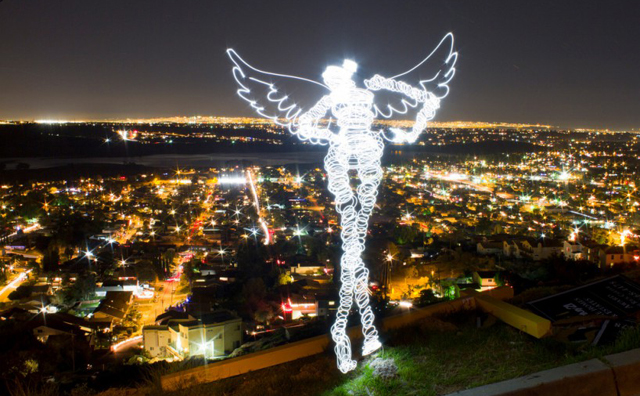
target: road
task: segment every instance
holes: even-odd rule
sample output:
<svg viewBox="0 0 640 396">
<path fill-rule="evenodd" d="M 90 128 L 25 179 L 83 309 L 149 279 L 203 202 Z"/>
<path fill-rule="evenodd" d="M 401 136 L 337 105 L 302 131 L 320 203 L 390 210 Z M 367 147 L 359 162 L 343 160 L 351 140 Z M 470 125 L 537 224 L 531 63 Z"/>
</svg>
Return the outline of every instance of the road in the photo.
<svg viewBox="0 0 640 396">
<path fill-rule="evenodd" d="M 31 232 L 39 230 L 41 227 L 39 223 L 36 223 L 32 225 L 24 228 L 23 227 L 22 232 L 23 234 L 27 234 Z M 15 237 L 19 235 L 17 231 L 3 237 L 2 238 L 2 239 L 6 238 L 10 239 Z"/>
<path fill-rule="evenodd" d="M 478 183 L 473 182 L 462 177 L 457 177 L 449 175 L 444 175 L 439 173 L 433 172 L 428 172 L 427 177 L 435 178 L 439 180 L 456 184 L 463 184 L 472 188 L 477 191 L 489 193 L 494 193 L 495 189 Z M 499 192 L 495 194 L 502 199 L 513 199 L 514 195 L 504 192 Z"/>
<path fill-rule="evenodd" d="M 165 312 L 165 309 L 182 301 L 187 297 L 187 294 L 175 294 L 180 282 L 175 281 L 173 282 L 159 282 L 156 287 L 156 298 L 153 300 L 136 300 L 135 307 L 142 314 L 141 323 L 142 326 L 153 325 L 157 316 Z M 110 348 L 112 353 L 108 353 L 96 360 L 96 364 L 101 364 L 120 363 L 141 352 L 142 336 L 139 332 L 132 337 L 126 340 L 121 341 Z M 161 287 L 163 289 L 158 291 Z"/>
<path fill-rule="evenodd" d="M 91 360 L 91 363 L 94 367 L 94 369 L 105 370 L 106 366 L 122 364 L 126 362 L 132 357 L 141 353 L 142 345 L 142 335 L 138 335 L 113 345 L 109 351 L 95 352 Z"/>
<path fill-rule="evenodd" d="M 5 302 L 9 301 L 8 298 L 9 294 L 16 289 L 23 283 L 28 279 L 28 275 L 32 270 L 30 269 L 25 271 L 17 273 L 15 277 L 11 279 L 8 284 L 0 289 L 0 302 Z"/>
<path fill-rule="evenodd" d="M 156 296 L 154 300 L 139 300 L 136 305 L 138 310 L 142 315 L 142 319 L 141 320 L 143 325 L 151 325 L 155 323 L 155 318 L 159 315 L 165 312 L 167 308 L 184 300 L 188 294 L 175 294 L 179 286 L 179 282 L 175 281 L 173 282 L 161 282 L 157 283 Z M 158 290 L 161 286 L 163 290 Z"/>
</svg>

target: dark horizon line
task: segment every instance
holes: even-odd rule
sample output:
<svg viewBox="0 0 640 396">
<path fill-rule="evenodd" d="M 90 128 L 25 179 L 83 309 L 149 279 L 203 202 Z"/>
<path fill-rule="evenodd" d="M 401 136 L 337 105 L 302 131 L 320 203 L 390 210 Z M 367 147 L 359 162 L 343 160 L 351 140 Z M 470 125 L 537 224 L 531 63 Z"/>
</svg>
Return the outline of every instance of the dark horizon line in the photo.
<svg viewBox="0 0 640 396">
<path fill-rule="evenodd" d="M 52 124 L 59 123 L 84 123 L 92 122 L 115 123 L 123 123 L 127 120 L 134 122 L 145 120 L 179 118 L 192 118 L 196 117 L 205 118 L 239 118 L 260 119 L 263 117 L 255 116 L 231 115 L 172 115 L 170 116 L 146 116 L 142 117 L 130 116 L 125 116 L 105 118 L 93 117 L 69 117 L 41 118 L 30 117 L 13 118 L 1 117 L 0 122 L 42 123 L 48 123 L 44 121 L 51 121 Z M 636 128 L 632 128 L 616 129 L 604 127 L 573 126 L 569 127 L 565 126 L 545 124 L 538 122 L 521 122 L 499 121 L 469 120 L 435 120 L 431 123 L 473 123 L 496 124 L 505 124 L 518 125 L 537 126 L 554 130 L 568 130 L 566 131 L 587 130 L 617 132 L 631 132 L 640 131 L 640 127 Z M 405 121 L 398 118 L 398 120 L 384 120 L 387 121 Z M 269 122 L 268 118 L 263 120 Z"/>
</svg>

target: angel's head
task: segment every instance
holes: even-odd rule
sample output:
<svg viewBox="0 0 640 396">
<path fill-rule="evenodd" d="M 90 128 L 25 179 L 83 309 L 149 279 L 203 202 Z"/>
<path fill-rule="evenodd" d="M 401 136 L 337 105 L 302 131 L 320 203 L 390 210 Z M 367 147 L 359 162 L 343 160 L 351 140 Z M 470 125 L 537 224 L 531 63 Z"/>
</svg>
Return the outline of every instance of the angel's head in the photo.
<svg viewBox="0 0 640 396">
<path fill-rule="evenodd" d="M 348 88 L 351 88 L 355 86 L 355 82 L 352 80 L 352 76 L 357 70 L 358 65 L 354 61 L 345 59 L 342 66 L 328 66 L 322 76 L 325 83 L 332 91 Z"/>
</svg>

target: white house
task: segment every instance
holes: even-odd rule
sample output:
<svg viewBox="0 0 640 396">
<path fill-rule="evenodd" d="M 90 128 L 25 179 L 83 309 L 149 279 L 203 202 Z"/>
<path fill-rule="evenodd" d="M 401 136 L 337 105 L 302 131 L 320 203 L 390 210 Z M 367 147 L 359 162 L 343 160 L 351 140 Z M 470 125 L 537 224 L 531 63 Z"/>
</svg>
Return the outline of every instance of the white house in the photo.
<svg viewBox="0 0 640 396">
<path fill-rule="evenodd" d="M 544 240 L 532 241 L 527 240 L 523 241 L 521 253 L 525 256 L 535 261 L 543 260 L 552 256 L 556 254 L 562 254 L 563 244 L 559 241 L 551 239 Z"/>
<path fill-rule="evenodd" d="M 503 254 L 507 257 L 520 258 L 522 257 L 521 252 L 521 241 L 513 240 L 505 240 L 503 243 Z"/>
<path fill-rule="evenodd" d="M 580 242 L 574 241 L 563 241 L 563 253 L 565 258 L 573 260 L 579 260 L 584 258 L 583 250 L 583 246 Z"/>
<path fill-rule="evenodd" d="M 316 275 L 322 273 L 326 266 L 313 263 L 300 263 L 295 266 L 291 266 L 291 273 L 301 275 Z"/>
<path fill-rule="evenodd" d="M 498 242 L 485 241 L 477 243 L 477 253 L 482 255 L 499 254 L 503 254 L 503 242 Z"/>
<path fill-rule="evenodd" d="M 498 285 L 496 278 L 498 272 L 494 271 L 475 271 L 472 275 L 473 280 L 479 285 L 482 291 L 490 290 L 497 287 Z"/>
<path fill-rule="evenodd" d="M 220 311 L 209 314 L 205 314 L 197 319 L 183 319 L 171 320 L 165 325 L 143 326 L 143 341 L 144 349 L 153 357 L 160 357 L 164 358 L 173 357 L 180 359 L 201 355 L 207 358 L 215 358 L 224 357 L 240 346 L 242 339 L 242 320 L 228 311 Z"/>
</svg>

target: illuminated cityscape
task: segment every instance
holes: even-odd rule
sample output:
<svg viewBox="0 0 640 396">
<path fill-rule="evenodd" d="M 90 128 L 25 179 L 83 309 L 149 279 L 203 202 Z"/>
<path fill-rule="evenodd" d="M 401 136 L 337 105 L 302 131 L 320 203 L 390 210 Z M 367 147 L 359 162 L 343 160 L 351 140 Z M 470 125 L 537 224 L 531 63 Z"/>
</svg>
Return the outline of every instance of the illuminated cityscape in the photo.
<svg viewBox="0 0 640 396">
<path fill-rule="evenodd" d="M 415 2 L 279 2 L 112 2 L 91 6 L 75 0 L 66 4 L 0 1 L 0 162 L 0 394 L 13 396 L 294 395 L 329 396 L 640 395 L 640 139 L 637 13 L 631 6 L 598 0 L 552 4 L 501 0 L 480 4 L 453 1 Z M 237 96 L 237 89 L 260 78 L 267 96 L 285 74 L 251 75 L 248 64 L 337 86 L 335 96 L 290 82 L 279 87 L 306 118 L 257 118 L 252 97 Z M 390 77 L 417 64 L 450 31 L 456 36 L 456 76 L 441 103 L 419 89 L 449 79 L 439 63 L 417 82 Z M 415 88 L 434 105 L 425 129 L 409 144 L 419 108 L 385 119 L 379 111 Z M 347 218 L 360 199 L 372 208 L 360 218 Z M 342 134 L 358 141 L 338 153 Z M 359 261 L 356 276 L 345 270 L 347 260 Z M 360 194 L 362 180 L 375 187 Z M 348 82 L 359 89 L 343 93 Z M 246 63 L 230 47 L 247 56 Z"/>
<path fill-rule="evenodd" d="M 114 356 L 178 363 L 197 356 L 211 360 L 236 356 L 286 342 L 280 331 L 296 339 L 326 332 L 338 303 L 334 278 L 339 248 L 339 221 L 326 186 L 326 174 L 315 161 L 274 165 L 261 165 L 261 152 L 252 166 L 245 160 L 226 159 L 227 165 L 212 167 L 140 167 L 133 162 L 78 177 L 74 166 L 62 166 L 56 175 L 39 175 L 27 162 L 7 161 L 2 183 L 3 275 L 3 319 L 23 323 L 40 341 L 64 331 L 80 331 L 88 349 L 110 348 Z M 378 204 L 371 221 L 367 258 L 371 266 L 370 288 L 379 315 L 388 316 L 456 297 L 470 288 L 485 291 L 506 284 L 521 293 L 537 284 L 555 284 L 558 265 L 574 276 L 590 279 L 633 271 L 640 259 L 637 177 L 638 145 L 637 134 L 518 128 L 482 124 L 482 128 L 430 128 L 419 141 L 439 151 L 414 150 L 401 144 L 389 147 Z M 242 133 L 201 132 L 202 125 L 167 124 L 168 131 L 150 131 L 155 126 L 104 124 L 113 145 L 189 145 L 196 139 L 218 144 L 268 145 L 296 147 L 279 127 L 240 119 L 212 125 L 214 131 L 230 128 Z M 497 153 L 482 147 L 499 142 L 510 142 L 509 153 Z M 273 135 L 271 140 L 250 140 L 242 137 L 258 133 Z M 89 356 L 81 364 L 94 364 Z"/>
</svg>

